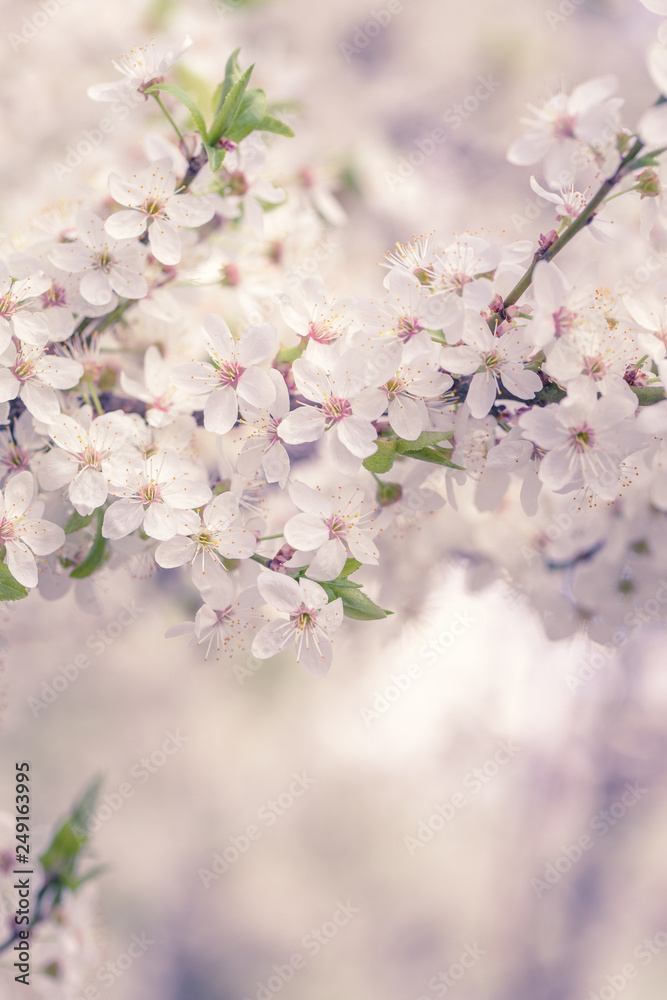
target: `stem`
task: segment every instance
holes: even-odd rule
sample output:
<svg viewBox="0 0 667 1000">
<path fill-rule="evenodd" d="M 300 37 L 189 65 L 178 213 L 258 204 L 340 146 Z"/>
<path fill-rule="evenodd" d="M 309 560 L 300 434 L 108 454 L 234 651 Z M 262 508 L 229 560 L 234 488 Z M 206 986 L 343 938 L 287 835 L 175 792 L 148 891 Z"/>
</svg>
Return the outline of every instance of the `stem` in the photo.
<svg viewBox="0 0 667 1000">
<path fill-rule="evenodd" d="M 258 538 L 258 542 L 260 542 L 277 539 L 282 538 L 284 534 L 281 533 L 272 535 L 268 536 L 265 536 Z"/>
<path fill-rule="evenodd" d="M 628 166 L 645 145 L 638 138 L 623 159 L 615 171 L 601 186 L 586 207 L 551 246 L 544 250 L 538 250 L 535 254 L 529 268 L 503 301 L 503 310 L 516 303 L 531 285 L 535 267 L 540 260 L 550 261 L 567 245 L 576 234 L 592 221 L 600 206 L 610 192 L 626 175 Z"/>
<path fill-rule="evenodd" d="M 101 404 L 97 390 L 91 379 L 87 383 L 92 401 L 98 415 L 103 415 L 105 411 L 104 410 Z"/>
<path fill-rule="evenodd" d="M 167 110 L 163 102 L 160 97 L 157 93 L 153 93 L 152 95 L 155 99 L 168 120 L 176 132 L 181 142 L 185 142 L 183 136 L 176 124 Z"/>
</svg>

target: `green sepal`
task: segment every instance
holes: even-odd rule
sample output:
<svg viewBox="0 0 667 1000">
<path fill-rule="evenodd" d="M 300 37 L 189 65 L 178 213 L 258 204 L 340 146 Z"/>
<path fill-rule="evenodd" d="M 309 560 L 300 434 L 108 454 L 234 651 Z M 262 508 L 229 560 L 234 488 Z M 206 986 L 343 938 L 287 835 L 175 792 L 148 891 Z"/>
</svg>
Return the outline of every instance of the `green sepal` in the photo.
<svg viewBox="0 0 667 1000">
<path fill-rule="evenodd" d="M 298 345 L 293 347 L 280 349 L 281 350 L 276 357 L 275 364 L 291 364 L 296 360 L 302 356 L 304 347 Z"/>
<path fill-rule="evenodd" d="M 14 577 L 5 563 L 0 563 L 0 601 L 14 601 L 22 599 L 28 596 L 28 592 L 27 588 L 18 582 Z"/>
<path fill-rule="evenodd" d="M 665 399 L 665 391 L 662 387 L 656 386 L 631 386 L 632 391 L 637 395 L 640 406 L 652 405 L 664 399 Z"/>
<path fill-rule="evenodd" d="M 256 127 L 257 130 L 269 132 L 291 138 L 295 134 L 292 128 L 284 122 L 277 118 L 271 115 L 265 115 Z"/>
</svg>

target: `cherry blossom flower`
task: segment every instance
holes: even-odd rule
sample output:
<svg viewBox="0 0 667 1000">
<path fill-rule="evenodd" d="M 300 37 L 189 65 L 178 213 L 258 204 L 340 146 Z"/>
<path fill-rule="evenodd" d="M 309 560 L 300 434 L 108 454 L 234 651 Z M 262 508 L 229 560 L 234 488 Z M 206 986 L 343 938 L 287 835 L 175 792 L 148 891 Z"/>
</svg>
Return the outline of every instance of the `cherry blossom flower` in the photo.
<svg viewBox="0 0 667 1000">
<path fill-rule="evenodd" d="M 145 45 L 132 48 L 129 53 L 120 56 L 117 61 L 112 59 L 112 64 L 117 71 L 122 74 L 122 79 L 110 82 L 94 85 L 88 88 L 88 96 L 94 100 L 103 101 L 122 101 L 128 92 L 143 92 L 153 83 L 161 82 L 164 74 L 184 53 L 192 44 L 192 40 L 187 35 L 180 48 L 174 51 L 158 47 L 154 39 Z"/>
<path fill-rule="evenodd" d="M 44 275 L 35 275 L 18 279 L 12 277 L 6 264 L 0 260 L 0 351 L 4 351 L 10 343 L 12 335 L 33 346 L 44 347 L 49 340 L 50 332 L 44 317 L 38 311 L 37 297 L 47 291 L 51 284 L 51 279 Z"/>
<path fill-rule="evenodd" d="M 386 342 L 397 341 L 404 344 L 414 340 L 426 351 L 431 345 L 430 329 L 443 329 L 451 332 L 451 336 L 457 339 L 463 320 L 463 306 L 460 298 L 455 295 L 437 296 L 413 274 L 403 268 L 396 267 L 391 269 L 383 280 L 388 293 L 383 301 L 370 300 L 357 303 L 355 309 L 362 324 L 360 332 L 352 339 L 359 347 L 365 347 L 379 336 Z"/>
<path fill-rule="evenodd" d="M 27 408 L 36 419 L 48 422 L 61 411 L 55 389 L 70 389 L 77 384 L 83 375 L 83 367 L 79 362 L 67 358 L 44 354 L 42 348 L 22 345 L 18 352 L 12 343 L 0 357 L 0 399 L 5 401 L 20 397 Z"/>
<path fill-rule="evenodd" d="M 82 407 L 77 419 L 62 412 L 49 423 L 49 435 L 55 444 L 48 453 L 42 456 L 38 466 L 38 479 L 43 490 L 56 491 L 68 484 L 68 496 L 76 511 L 83 516 L 90 514 L 107 500 L 108 483 L 105 471 L 109 458 L 123 447 L 129 435 L 129 428 L 126 415 L 118 411 L 93 418 L 91 407 Z"/>
<path fill-rule="evenodd" d="M 105 512 L 102 533 L 105 538 L 119 539 L 142 526 L 146 534 L 159 540 L 166 540 L 174 536 L 183 524 L 182 512 L 201 506 L 211 499 L 211 491 L 208 486 L 183 473 L 182 464 L 176 452 L 167 449 L 145 460 L 131 459 L 124 464 L 120 461 L 109 462 L 109 494 L 121 498 L 112 503 Z"/>
<path fill-rule="evenodd" d="M 178 534 L 158 545 L 155 556 L 157 564 L 164 568 L 173 568 L 187 563 L 191 564 L 193 581 L 201 590 L 210 585 L 210 578 L 215 578 L 210 566 L 221 567 L 220 557 L 231 559 L 247 559 L 257 550 L 256 536 L 246 528 L 237 497 L 229 492 L 216 496 L 203 510 L 200 517 L 192 511 L 185 511 L 182 527 Z"/>
<path fill-rule="evenodd" d="M 77 240 L 56 245 L 49 255 L 51 261 L 56 267 L 73 274 L 84 272 L 79 285 L 80 294 L 86 301 L 96 306 L 111 304 L 114 293 L 128 299 L 140 299 L 148 294 L 148 285 L 142 273 L 146 250 L 134 239 L 112 239 L 105 230 L 103 220 L 93 212 L 82 211 L 77 214 Z"/>
<path fill-rule="evenodd" d="M 65 533 L 61 527 L 49 521 L 40 519 L 45 505 L 41 502 L 34 502 L 34 478 L 30 472 L 23 471 L 10 478 L 0 498 L 0 543 L 6 547 L 6 563 L 14 578 L 26 587 L 32 588 L 37 585 L 38 577 L 35 556 L 45 556 L 62 546 L 65 540 Z"/>
<path fill-rule="evenodd" d="M 442 348 L 440 358 L 441 366 L 452 373 L 463 375 L 473 375 L 466 398 L 472 416 L 479 419 L 488 414 L 497 396 L 499 379 L 507 391 L 522 399 L 530 398 L 543 387 L 537 372 L 525 369 L 528 352 L 522 333 L 516 329 L 496 338 L 484 322 L 471 313 L 464 334 L 465 346 Z"/>
<path fill-rule="evenodd" d="M 361 391 L 367 383 L 365 374 L 369 364 L 369 354 L 357 349 L 345 352 L 334 364 L 329 372 L 303 357 L 296 360 L 292 367 L 293 377 L 301 395 L 315 402 L 320 415 L 318 420 L 304 407 L 294 410 L 282 420 L 281 437 L 287 443 L 318 439 L 327 430 L 331 431 L 330 440 L 334 459 L 345 472 L 354 473 L 360 467 L 362 459 L 374 453 L 377 431 L 370 420 L 359 412 Z"/>
<path fill-rule="evenodd" d="M 175 384 L 195 395 L 208 394 L 204 406 L 204 427 L 215 434 L 226 434 L 234 425 L 238 416 L 239 398 L 256 407 L 268 407 L 276 398 L 276 389 L 268 374 L 256 366 L 275 354 L 277 331 L 269 324 L 248 327 L 235 344 L 225 320 L 214 314 L 208 314 L 204 321 L 204 341 L 212 362 L 194 362 L 174 368 L 173 379 Z"/>
<path fill-rule="evenodd" d="M 287 619 L 272 622 L 260 629 L 253 641 L 252 652 L 258 659 L 266 659 L 278 653 L 287 645 L 293 643 L 296 648 L 297 663 L 303 664 L 308 673 L 314 676 L 324 676 L 329 669 L 332 659 L 331 635 L 341 626 L 343 619 L 343 605 L 340 597 L 329 603 L 327 594 L 320 585 L 304 577 L 297 581 L 283 574 L 267 571 L 259 573 L 257 587 L 264 601 L 280 612 L 288 615 Z"/>
<path fill-rule="evenodd" d="M 424 400 L 440 397 L 453 385 L 453 379 L 438 369 L 438 348 L 432 342 L 428 351 L 421 351 L 418 344 L 409 343 L 403 350 L 401 362 L 392 375 L 379 388 L 364 390 L 361 395 L 366 414 L 377 420 L 387 408 L 390 425 L 396 434 L 407 440 L 415 440 L 429 426 L 429 414 Z"/>
<path fill-rule="evenodd" d="M 109 188 L 113 198 L 126 208 L 110 216 L 105 223 L 106 234 L 117 240 L 136 239 L 148 229 L 148 241 L 154 257 L 163 265 L 177 265 L 181 259 L 181 239 L 179 233 L 180 227 L 195 228 L 209 222 L 214 213 L 213 205 L 204 197 L 198 197 L 188 193 L 176 194 L 177 179 L 166 160 L 162 160 L 127 181 L 112 173 L 109 179 Z"/>
<path fill-rule="evenodd" d="M 611 329 L 604 318 L 596 321 L 591 319 L 578 325 L 571 333 L 558 339 L 548 352 L 541 369 L 564 387 L 575 390 L 579 384 L 584 385 L 589 382 L 603 395 L 611 391 L 632 393 L 624 378 L 627 368 L 636 365 L 640 358 L 640 351 L 636 335 L 618 322 Z"/>
<path fill-rule="evenodd" d="M 556 222 L 560 225 L 564 223 L 568 225 L 584 210 L 589 200 L 584 193 L 575 190 L 573 182 L 557 185 L 558 193 L 546 190 L 537 181 L 534 176 L 530 176 L 531 189 L 543 199 L 556 206 Z M 614 221 L 603 218 L 603 213 L 597 212 L 585 228 L 601 242 L 613 242 Z"/>
<path fill-rule="evenodd" d="M 268 374 L 276 390 L 276 399 L 267 408 L 259 409 L 249 406 L 241 401 L 241 411 L 244 424 L 256 432 L 243 445 L 237 464 L 240 471 L 252 476 L 261 467 L 267 483 L 278 483 L 281 489 L 285 487 L 290 469 L 290 459 L 282 441 L 282 422 L 290 411 L 290 402 L 289 393 L 283 377 L 277 370 L 271 369 Z M 304 423 L 306 438 L 309 438 L 308 421 L 319 426 L 319 413 L 313 408 L 302 408 L 301 416 Z M 294 437 L 294 428 L 290 443 L 295 444 Z"/>
<path fill-rule="evenodd" d="M 46 446 L 44 439 L 35 431 L 33 418 L 27 408 L 13 423 L 12 431 L 0 429 L 0 478 L 22 471 L 34 471 L 33 466 Z"/>
<path fill-rule="evenodd" d="M 196 400 L 192 393 L 174 384 L 174 366 L 168 360 L 163 358 L 156 344 L 151 344 L 146 350 L 144 356 L 144 385 L 121 370 L 119 379 L 120 387 L 124 393 L 147 403 L 145 419 L 151 427 L 162 428 L 173 422 L 178 416 L 191 413 L 196 407 Z"/>
<path fill-rule="evenodd" d="M 598 399 L 594 391 L 587 390 L 555 404 L 533 408 L 521 416 L 519 423 L 525 436 L 546 452 L 539 465 L 539 475 L 544 485 L 556 492 L 583 490 L 598 495 L 602 500 L 612 501 L 619 495 L 619 487 L 624 479 L 623 460 L 645 443 L 643 436 L 637 432 L 633 418 L 637 403 L 625 395 L 611 394 Z"/>
<path fill-rule="evenodd" d="M 184 622 L 170 627 L 165 633 L 166 639 L 184 635 L 191 635 L 190 645 L 205 646 L 205 661 L 214 645 L 217 660 L 222 655 L 231 658 L 246 650 L 250 640 L 255 635 L 258 625 L 267 619 L 258 609 L 264 604 L 256 587 L 243 589 L 235 598 L 233 583 L 224 576 L 203 594 L 204 603 L 197 613 L 194 622 Z"/>
<path fill-rule="evenodd" d="M 530 128 L 523 137 L 513 141 L 506 158 L 515 165 L 532 165 L 545 157 L 544 172 L 549 184 L 558 184 L 575 175 L 579 145 L 594 149 L 602 144 L 611 145 L 618 131 L 618 110 L 624 101 L 612 97 L 618 86 L 616 76 L 609 75 L 593 79 L 576 87 L 569 96 L 562 92 L 555 94 L 540 108 L 528 105 L 534 117 L 521 120 Z"/>
<path fill-rule="evenodd" d="M 339 343 L 347 332 L 350 322 L 343 311 L 339 311 L 334 298 L 326 293 L 322 279 L 318 276 L 310 276 L 303 280 L 298 295 L 283 298 L 280 304 L 282 316 L 287 324 L 306 344 L 307 357 L 316 363 L 323 363 L 326 354 L 319 348 Z"/>
<path fill-rule="evenodd" d="M 379 554 L 371 536 L 374 527 L 369 522 L 375 507 L 366 499 L 364 491 L 353 483 L 340 487 L 337 493 L 329 496 L 300 482 L 293 482 L 290 488 L 290 497 L 302 512 L 289 519 L 284 526 L 284 538 L 294 549 L 317 552 L 309 565 L 308 574 L 313 580 L 333 580 L 340 574 L 349 553 L 363 563 L 377 565 Z"/>
</svg>

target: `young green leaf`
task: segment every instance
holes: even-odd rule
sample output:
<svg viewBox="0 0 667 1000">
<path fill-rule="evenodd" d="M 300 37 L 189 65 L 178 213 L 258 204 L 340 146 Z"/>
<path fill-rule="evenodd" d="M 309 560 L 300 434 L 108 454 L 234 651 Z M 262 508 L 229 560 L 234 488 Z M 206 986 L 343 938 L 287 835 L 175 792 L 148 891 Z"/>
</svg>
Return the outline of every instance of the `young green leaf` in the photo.
<svg viewBox="0 0 667 1000">
<path fill-rule="evenodd" d="M 106 539 L 102 536 L 103 510 L 100 506 L 97 511 L 98 523 L 95 537 L 92 545 L 85 559 L 77 565 L 75 569 L 71 571 L 70 576 L 77 579 L 85 578 L 93 573 L 102 563 L 105 559 L 107 554 L 107 544 Z"/>
<path fill-rule="evenodd" d="M 13 601 L 22 599 L 28 596 L 28 590 L 14 578 L 10 571 L 5 563 L 0 563 L 0 601 Z"/>
<path fill-rule="evenodd" d="M 369 471 L 376 474 L 386 473 L 391 469 L 395 458 L 397 442 L 395 438 L 385 439 L 379 438 L 377 441 L 377 449 L 375 453 L 367 458 L 363 462 L 363 466 Z"/>
<path fill-rule="evenodd" d="M 235 140 L 235 136 L 230 131 L 238 116 L 242 111 L 246 91 L 254 66 L 251 66 L 234 84 L 225 98 L 211 125 L 207 138 L 208 144 L 213 145 L 224 135 Z"/>
<path fill-rule="evenodd" d="M 75 511 L 74 511 L 68 520 L 64 529 L 66 534 L 73 533 L 90 524 L 93 515 L 82 515 Z"/>
</svg>

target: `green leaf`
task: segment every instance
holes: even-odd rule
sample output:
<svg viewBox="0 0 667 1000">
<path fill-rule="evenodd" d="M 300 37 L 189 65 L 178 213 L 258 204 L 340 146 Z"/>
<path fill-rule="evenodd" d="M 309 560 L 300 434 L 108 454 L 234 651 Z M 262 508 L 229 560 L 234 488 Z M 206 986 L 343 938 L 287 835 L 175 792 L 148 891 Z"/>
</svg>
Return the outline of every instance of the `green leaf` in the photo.
<svg viewBox="0 0 667 1000">
<path fill-rule="evenodd" d="M 254 66 L 251 66 L 233 85 L 225 97 L 222 104 L 215 117 L 207 136 L 208 143 L 213 145 L 224 135 L 232 139 L 236 137 L 229 132 L 234 125 L 238 115 L 242 114 L 245 94 Z M 249 93 L 256 93 L 254 90 Z"/>
<path fill-rule="evenodd" d="M 349 557 L 346 561 L 338 579 L 345 579 L 362 567 L 362 563 L 355 558 Z"/>
<path fill-rule="evenodd" d="M 243 74 L 238 58 L 240 48 L 237 48 L 229 57 L 226 64 L 224 80 L 220 86 L 219 90 L 218 101 L 215 107 L 215 114 L 217 114 L 232 88 L 241 78 Z"/>
<path fill-rule="evenodd" d="M 267 100 L 264 91 L 256 89 L 245 93 L 239 110 L 230 126 L 226 128 L 225 136 L 233 141 L 238 142 L 257 129 L 266 114 Z M 212 141 L 212 136 L 208 138 Z"/>
<path fill-rule="evenodd" d="M 400 438 L 396 441 L 396 450 L 400 453 L 407 453 L 417 451 L 453 437 L 454 430 L 450 431 L 426 431 L 419 435 L 419 437 L 411 441 Z"/>
<path fill-rule="evenodd" d="M 49 877 L 56 877 L 66 884 L 73 879 L 78 854 L 89 838 L 88 829 L 90 817 L 94 811 L 101 783 L 101 779 L 96 779 L 86 790 L 69 815 L 56 831 L 47 849 L 39 858 L 45 873 Z"/>
<path fill-rule="evenodd" d="M 363 591 L 354 588 L 350 589 L 328 585 L 334 592 L 336 597 L 341 597 L 345 616 L 357 620 L 378 620 L 386 617 L 388 613 L 374 603 Z"/>
<path fill-rule="evenodd" d="M 95 537 L 91 547 L 87 555 L 70 574 L 70 576 L 77 579 L 84 578 L 92 574 L 102 563 L 105 559 L 107 554 L 107 540 L 102 536 L 103 510 L 100 506 L 97 510 L 98 523 Z"/>
<path fill-rule="evenodd" d="M 187 108 L 197 129 L 203 137 L 206 137 L 206 127 L 203 115 L 194 100 L 182 89 L 173 85 L 157 83 L 148 88 L 144 92 L 151 94 L 158 91 L 168 93 L 172 96 Z"/>
<path fill-rule="evenodd" d="M 221 167 L 226 155 L 226 151 L 220 148 L 216 147 L 204 142 L 203 145 L 206 151 L 208 157 L 208 161 L 212 172 L 217 172 Z"/>
<path fill-rule="evenodd" d="M 377 449 L 375 453 L 364 460 L 362 465 L 369 471 L 376 474 L 388 472 L 392 467 L 395 458 L 397 442 L 396 439 L 385 439 L 379 438 L 377 442 Z"/>
<path fill-rule="evenodd" d="M 18 582 L 13 576 L 5 563 L 0 563 L 0 601 L 13 601 L 22 599 L 28 596 L 28 592 L 27 588 Z"/>
<path fill-rule="evenodd" d="M 270 115 L 266 115 L 256 127 L 258 130 L 265 131 L 281 135 L 285 137 L 294 137 L 294 132 L 292 128 L 281 120 Z"/>
<path fill-rule="evenodd" d="M 91 523 L 93 515 L 82 515 L 75 511 L 74 511 L 68 521 L 64 529 L 66 534 L 74 533 Z"/>
<path fill-rule="evenodd" d="M 464 467 L 457 465 L 449 459 L 444 451 L 431 447 L 418 450 L 412 450 L 408 453 L 408 457 L 438 465 L 464 471 Z"/>
</svg>

